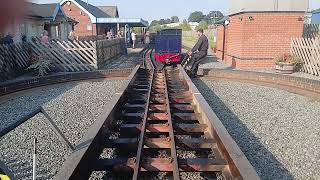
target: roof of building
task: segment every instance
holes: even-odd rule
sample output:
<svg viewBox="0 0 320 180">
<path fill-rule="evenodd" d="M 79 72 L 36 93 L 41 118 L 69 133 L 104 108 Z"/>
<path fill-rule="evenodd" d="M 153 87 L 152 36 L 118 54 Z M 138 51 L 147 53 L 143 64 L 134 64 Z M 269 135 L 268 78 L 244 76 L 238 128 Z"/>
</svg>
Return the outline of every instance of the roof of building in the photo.
<svg viewBox="0 0 320 180">
<path fill-rule="evenodd" d="M 320 8 L 318 9 L 316 9 L 312 11 L 313 14 L 318 13 L 320 13 Z"/>
<path fill-rule="evenodd" d="M 215 25 L 224 25 L 225 23 L 225 21 L 229 20 L 229 16 L 225 16 L 219 20 L 216 22 L 215 21 Z"/>
<path fill-rule="evenodd" d="M 97 23 L 110 24 L 118 24 L 123 25 L 128 24 L 133 27 L 147 27 L 149 25 L 148 22 L 149 21 L 146 21 L 140 18 L 98 18 L 97 21 Z"/>
<path fill-rule="evenodd" d="M 65 4 L 67 2 L 71 2 L 78 6 L 81 9 L 88 15 L 92 23 L 113 24 L 113 23 L 118 24 L 129 24 L 132 26 L 139 26 L 143 27 L 148 26 L 148 22 L 140 18 L 119 18 L 118 10 L 116 6 L 101 6 L 97 7 L 81 0 L 62 0 L 60 3 L 61 6 Z"/>
<path fill-rule="evenodd" d="M 46 18 L 54 18 L 56 12 L 59 4 L 37 4 L 28 2 L 26 3 L 27 15 L 32 16 Z"/>
<path fill-rule="evenodd" d="M 73 0 L 75 1 L 81 6 L 94 16 L 97 18 L 106 18 L 111 17 L 103 11 L 97 7 L 81 0 Z"/>
<path fill-rule="evenodd" d="M 113 18 L 115 18 L 119 17 L 118 9 L 117 6 L 98 6 L 98 8 L 108 15 Z"/>
<path fill-rule="evenodd" d="M 252 12 L 306 12 L 309 6 L 309 0 L 265 0 L 261 1 L 253 0 L 229 0 L 229 10 L 227 14 L 229 15 L 233 15 L 241 13 Z"/>
</svg>

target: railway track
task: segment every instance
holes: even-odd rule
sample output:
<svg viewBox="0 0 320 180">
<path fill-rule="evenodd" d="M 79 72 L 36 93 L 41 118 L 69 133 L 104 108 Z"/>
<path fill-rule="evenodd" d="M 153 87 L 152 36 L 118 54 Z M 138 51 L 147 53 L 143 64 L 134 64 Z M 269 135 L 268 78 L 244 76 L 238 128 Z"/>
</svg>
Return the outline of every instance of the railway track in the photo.
<svg viewBox="0 0 320 180">
<path fill-rule="evenodd" d="M 136 68 L 131 80 L 123 94 L 118 94 L 118 100 L 111 109 L 102 116 L 100 121 L 94 124 L 78 146 L 64 164 L 54 179 L 86 179 L 99 177 L 106 179 L 179 179 L 222 179 L 260 179 L 255 171 L 239 148 L 210 108 L 186 74 L 181 66 L 175 67 L 168 67 L 161 71 L 155 71 L 151 59 L 152 50 L 145 50 L 144 55 L 145 61 L 143 67 Z"/>
</svg>

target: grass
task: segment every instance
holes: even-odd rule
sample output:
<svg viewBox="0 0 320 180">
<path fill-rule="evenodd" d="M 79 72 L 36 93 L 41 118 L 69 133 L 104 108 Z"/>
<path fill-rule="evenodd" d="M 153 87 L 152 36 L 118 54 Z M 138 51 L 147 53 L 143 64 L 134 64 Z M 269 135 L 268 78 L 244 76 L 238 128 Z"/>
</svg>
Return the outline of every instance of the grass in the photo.
<svg viewBox="0 0 320 180">
<path fill-rule="evenodd" d="M 187 43 L 190 44 L 196 44 L 198 40 L 198 37 L 192 36 L 182 36 L 182 41 Z M 209 48 L 213 49 L 215 45 L 214 38 L 212 35 L 211 38 L 210 36 L 208 40 L 209 42 Z"/>
</svg>

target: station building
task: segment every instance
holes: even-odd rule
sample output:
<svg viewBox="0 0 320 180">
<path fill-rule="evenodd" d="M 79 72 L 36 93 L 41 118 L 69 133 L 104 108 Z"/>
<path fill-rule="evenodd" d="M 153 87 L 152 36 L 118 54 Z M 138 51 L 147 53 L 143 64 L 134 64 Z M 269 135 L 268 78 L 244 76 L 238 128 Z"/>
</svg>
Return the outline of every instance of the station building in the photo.
<svg viewBox="0 0 320 180">
<path fill-rule="evenodd" d="M 235 68 L 242 69 L 271 69 L 275 67 L 274 58 L 281 55 L 290 53 L 291 43 L 292 38 L 302 37 L 304 25 L 304 16 L 309 6 L 308 0 L 266 0 L 262 1 L 252 0 L 229 0 L 230 7 L 229 12 L 227 17 L 218 23 L 217 38 L 217 57 Z"/>
<path fill-rule="evenodd" d="M 115 33 L 122 27 L 126 25 L 133 27 L 144 27 L 148 26 L 148 22 L 140 18 L 120 18 L 119 15 L 118 8 L 115 6 L 95 6 L 89 3 L 85 2 L 81 0 L 62 0 L 60 3 L 65 14 L 73 20 L 78 22 L 73 28 L 76 35 L 79 36 L 93 36 L 107 34 L 107 32 L 112 31 Z"/>
</svg>

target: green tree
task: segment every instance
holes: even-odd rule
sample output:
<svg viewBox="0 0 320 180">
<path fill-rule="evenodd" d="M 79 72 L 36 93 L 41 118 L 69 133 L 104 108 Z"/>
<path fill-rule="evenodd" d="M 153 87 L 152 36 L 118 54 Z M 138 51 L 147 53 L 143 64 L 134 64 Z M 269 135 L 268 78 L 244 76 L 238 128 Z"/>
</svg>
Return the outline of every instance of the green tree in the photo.
<svg viewBox="0 0 320 180">
<path fill-rule="evenodd" d="M 199 22 L 205 18 L 205 15 L 202 14 L 204 13 L 200 11 L 196 11 L 192 13 L 191 13 L 188 19 L 189 22 Z"/>
<path fill-rule="evenodd" d="M 159 22 L 160 25 L 162 25 L 166 23 L 166 20 L 164 19 L 160 19 Z"/>
<path fill-rule="evenodd" d="M 213 24 L 218 21 L 224 17 L 223 13 L 219 11 L 210 11 L 210 13 L 206 15 L 205 19 L 209 24 Z"/>
<path fill-rule="evenodd" d="M 180 21 L 178 16 L 172 16 L 171 19 L 171 23 L 178 23 Z"/>
<path fill-rule="evenodd" d="M 196 28 L 197 29 L 205 29 L 203 30 L 208 29 L 208 23 L 204 20 L 202 20 Z"/>
<path fill-rule="evenodd" d="M 167 18 L 165 21 L 165 24 L 170 24 L 171 23 L 171 19 Z"/>
<path fill-rule="evenodd" d="M 153 20 L 150 25 L 150 27 L 154 26 L 160 23 L 156 20 Z"/>
<path fill-rule="evenodd" d="M 161 30 L 162 28 L 160 24 L 156 24 L 155 26 L 150 27 L 150 32 L 157 32 Z"/>
<path fill-rule="evenodd" d="M 180 24 L 179 28 L 183 30 L 181 31 L 190 31 L 191 29 L 190 25 L 187 23 L 183 23 L 181 24 Z"/>
</svg>

